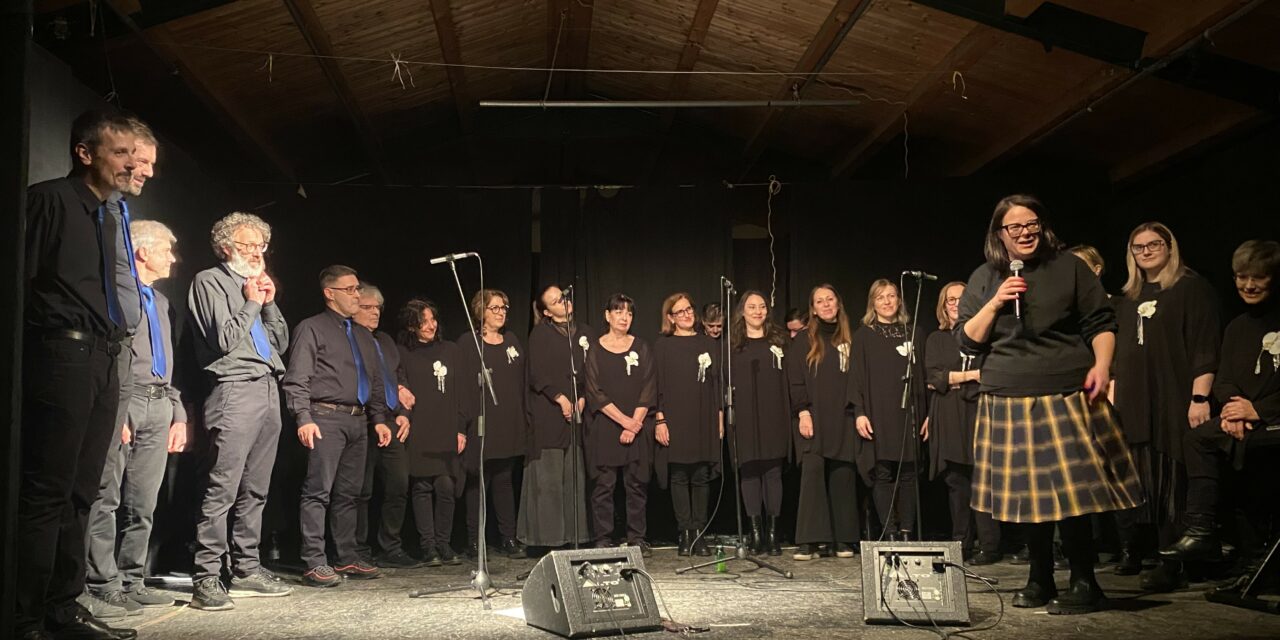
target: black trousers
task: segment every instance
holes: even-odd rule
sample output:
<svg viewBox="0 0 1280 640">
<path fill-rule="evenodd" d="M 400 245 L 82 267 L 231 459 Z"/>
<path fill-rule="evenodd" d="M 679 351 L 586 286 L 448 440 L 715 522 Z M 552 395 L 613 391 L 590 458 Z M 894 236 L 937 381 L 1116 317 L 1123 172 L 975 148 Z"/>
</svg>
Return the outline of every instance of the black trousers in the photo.
<svg viewBox="0 0 1280 640">
<path fill-rule="evenodd" d="M 356 531 L 357 552 L 364 558 L 369 558 L 373 555 L 369 544 L 370 506 L 376 479 L 381 478 L 383 490 L 378 527 L 376 534 L 378 546 L 385 555 L 402 551 L 401 533 L 409 497 L 409 485 L 408 462 L 405 445 L 395 438 L 385 447 L 378 448 L 376 434 L 370 432 L 367 450 L 363 486 L 356 503 L 357 516 Z M 396 427 L 393 422 L 391 426 L 394 435 Z"/>
<path fill-rule="evenodd" d="M 707 526 L 710 495 L 710 485 L 712 477 L 712 464 L 707 462 L 685 464 L 681 463 L 670 463 L 668 476 L 674 513 L 679 530 L 700 530 Z"/>
<path fill-rule="evenodd" d="M 308 569 L 328 564 L 325 551 L 325 532 L 326 516 L 336 555 L 335 566 L 349 565 L 361 559 L 356 548 L 356 502 L 362 487 L 368 442 L 366 418 L 339 413 L 313 406 L 313 419 L 320 429 L 322 438 L 314 440 L 314 448 L 309 451 L 307 473 L 302 485 L 299 511 L 302 541 L 301 558 Z"/>
<path fill-rule="evenodd" d="M 749 517 L 758 517 L 762 515 L 762 507 L 769 516 L 778 517 L 781 512 L 783 492 L 782 473 L 783 459 L 752 461 L 743 463 L 739 470 L 744 508 Z"/>
<path fill-rule="evenodd" d="M 614 494 L 620 471 L 626 496 L 627 540 L 628 544 L 637 544 L 645 539 L 647 531 L 647 496 L 650 471 L 642 462 L 636 461 L 620 467 L 597 467 L 589 470 L 591 474 L 591 502 L 593 535 L 598 546 L 610 544 L 614 526 L 615 503 Z"/>
<path fill-rule="evenodd" d="M 1215 419 L 1184 433 L 1184 457 L 1188 484 L 1187 488 L 1186 511 L 1187 524 L 1210 526 L 1217 508 L 1222 471 L 1235 447 L 1244 446 L 1251 452 L 1257 449 L 1266 449 L 1274 453 L 1280 446 L 1280 429 L 1271 430 L 1261 427 L 1246 431 L 1244 443 L 1239 443 L 1221 430 L 1219 421 Z"/>
<path fill-rule="evenodd" d="M 453 527 L 456 489 L 455 482 L 452 476 L 447 473 L 429 477 L 415 476 L 410 479 L 414 516 L 421 547 L 424 553 L 429 549 L 449 544 Z"/>
<path fill-rule="evenodd" d="M 825 458 L 816 454 L 804 454 L 801 459 L 801 478 L 796 530 L 796 543 L 803 544 L 834 542 L 854 542 L 860 538 L 857 493 L 857 471 L 853 462 Z"/>
<path fill-rule="evenodd" d="M 917 470 L 914 462 L 901 462 L 877 460 L 872 473 L 872 494 L 877 512 L 884 526 L 890 530 L 911 531 L 915 529 L 916 520 L 917 482 Z M 895 477 L 897 478 L 897 486 L 896 497 L 894 491 Z"/>
<path fill-rule="evenodd" d="M 15 630 L 19 634 L 42 627 L 46 618 L 67 620 L 74 611 L 75 600 L 84 590 L 86 570 L 86 529 L 90 507 L 98 497 L 99 483 L 113 434 L 119 399 L 119 384 L 115 358 L 118 346 L 102 342 L 95 346 L 70 339 L 46 339 L 33 335 L 26 339 L 22 371 L 21 468 L 19 478 L 17 517 L 13 540 L 18 588 L 15 603 Z"/>
<path fill-rule="evenodd" d="M 493 505 L 499 532 L 503 540 L 514 540 L 516 536 L 516 506 L 517 502 L 514 484 L 514 471 L 521 466 L 522 456 L 484 460 L 485 486 L 486 494 Z M 467 511 L 467 528 L 470 542 L 478 541 L 479 525 L 480 495 L 478 474 L 468 474 L 465 489 L 465 496 Z"/>
<path fill-rule="evenodd" d="M 997 553 L 1000 547 L 1001 539 L 999 526 L 988 513 L 973 510 L 970 505 L 972 489 L 972 465 L 964 465 L 948 461 L 941 477 L 947 487 L 952 527 L 952 540 L 964 543 L 964 548 L 968 549 L 972 541 L 976 526 L 976 534 L 982 550 L 989 553 Z"/>
</svg>

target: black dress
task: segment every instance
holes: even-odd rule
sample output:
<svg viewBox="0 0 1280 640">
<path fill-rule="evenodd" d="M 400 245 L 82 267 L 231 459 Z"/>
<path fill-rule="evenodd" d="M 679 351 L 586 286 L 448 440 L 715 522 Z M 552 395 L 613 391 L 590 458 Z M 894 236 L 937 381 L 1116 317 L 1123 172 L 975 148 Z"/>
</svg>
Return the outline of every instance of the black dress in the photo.
<svg viewBox="0 0 1280 640">
<path fill-rule="evenodd" d="M 457 435 L 466 433 L 466 417 L 463 400 L 466 396 L 463 385 L 467 381 L 461 354 L 457 345 L 451 342 L 435 340 L 425 344 L 417 342 L 401 347 L 401 360 L 398 376 L 401 382 L 415 397 L 415 404 L 409 415 L 413 428 L 405 444 L 411 481 L 410 489 L 415 521 L 424 555 L 430 549 L 438 549 L 448 545 L 452 532 L 456 500 L 463 492 L 464 474 L 457 448 Z"/>
<path fill-rule="evenodd" d="M 731 381 L 735 388 L 735 407 L 734 424 L 727 424 L 730 449 L 740 477 L 744 507 L 749 517 L 762 516 L 762 506 L 773 517 L 780 515 L 783 495 L 782 468 L 790 453 L 793 419 L 790 411 L 785 346 L 772 344 L 765 338 L 746 338 L 741 348 L 733 353 L 731 365 Z"/>
<path fill-rule="evenodd" d="M 667 422 L 670 445 L 655 444 L 655 469 L 659 484 L 663 489 L 669 485 L 678 528 L 682 531 L 704 530 L 707 525 L 711 481 L 718 475 L 720 454 L 719 420 L 721 408 L 719 373 L 722 366 L 719 342 L 702 333 L 689 336 L 663 336 L 656 343 L 657 399 L 655 415 L 660 413 Z"/>
<path fill-rule="evenodd" d="M 527 361 L 530 446 L 526 456 L 517 526 L 517 536 L 524 544 L 551 547 L 572 543 L 576 529 L 578 542 L 588 541 L 585 465 L 582 455 L 582 430 L 578 432 L 577 448 L 570 453 L 572 423 L 566 420 L 555 398 L 562 395 L 572 403 L 575 397 L 585 398 L 585 357 L 597 335 L 588 324 L 556 324 L 548 320 L 536 325 L 530 335 Z"/>
<path fill-rule="evenodd" d="M 955 388 L 949 382 L 950 373 L 978 370 L 980 366 L 980 357 L 963 354 L 953 334 L 948 329 L 932 332 L 927 341 L 925 350 L 926 376 L 925 381 L 929 387 L 930 402 L 928 414 L 930 423 L 930 478 L 933 479 L 946 470 L 949 463 L 973 466 L 973 436 L 979 385 L 976 381 L 964 383 Z"/>
</svg>

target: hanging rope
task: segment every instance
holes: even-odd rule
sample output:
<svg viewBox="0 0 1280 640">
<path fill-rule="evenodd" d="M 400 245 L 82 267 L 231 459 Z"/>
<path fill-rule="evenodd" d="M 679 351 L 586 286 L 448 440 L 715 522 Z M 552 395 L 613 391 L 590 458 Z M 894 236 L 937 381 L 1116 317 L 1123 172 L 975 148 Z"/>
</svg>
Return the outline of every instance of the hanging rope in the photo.
<svg viewBox="0 0 1280 640">
<path fill-rule="evenodd" d="M 771 282 L 769 304 L 771 309 L 775 307 L 777 277 L 775 246 L 775 238 L 772 227 L 772 199 L 782 190 L 782 183 L 776 179 L 776 175 L 770 175 L 768 184 L 767 197 L 767 217 L 766 226 L 769 239 L 769 245 L 771 276 Z"/>
</svg>

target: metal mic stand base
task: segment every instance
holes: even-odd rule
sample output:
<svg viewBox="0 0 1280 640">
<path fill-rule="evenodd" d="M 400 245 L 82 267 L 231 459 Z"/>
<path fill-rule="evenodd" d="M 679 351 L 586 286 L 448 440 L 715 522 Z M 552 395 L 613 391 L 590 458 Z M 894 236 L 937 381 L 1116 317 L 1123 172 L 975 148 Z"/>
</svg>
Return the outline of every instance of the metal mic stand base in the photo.
<svg viewBox="0 0 1280 640">
<path fill-rule="evenodd" d="M 743 543 L 742 539 L 738 537 L 734 556 L 721 559 L 715 559 L 687 567 L 680 567 L 675 570 L 675 575 L 681 575 L 687 572 L 714 565 L 722 562 L 726 563 L 737 561 L 745 561 L 753 564 L 757 567 L 772 571 L 787 579 L 794 579 L 793 572 L 783 570 L 770 563 L 748 553 L 747 548 Z"/>
</svg>

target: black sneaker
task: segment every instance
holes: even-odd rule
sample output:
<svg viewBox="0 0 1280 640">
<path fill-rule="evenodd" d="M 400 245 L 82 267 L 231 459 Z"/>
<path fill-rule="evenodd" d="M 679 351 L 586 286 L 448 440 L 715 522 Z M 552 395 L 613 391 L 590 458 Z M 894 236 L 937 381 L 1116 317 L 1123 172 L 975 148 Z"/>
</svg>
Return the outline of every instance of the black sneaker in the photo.
<svg viewBox="0 0 1280 640">
<path fill-rule="evenodd" d="M 971 566 L 980 566 L 993 564 L 999 562 L 1003 559 L 1003 555 L 998 552 L 990 552 L 981 550 L 971 556 L 971 558 L 965 563 Z"/>
<path fill-rule="evenodd" d="M 230 584 L 229 595 L 236 597 L 277 597 L 290 595 L 294 589 L 275 574 L 264 568 L 260 567 L 255 572 L 243 577 L 233 577 Z"/>
<path fill-rule="evenodd" d="M 527 551 L 525 547 L 515 539 L 508 539 L 503 542 L 498 551 L 509 558 L 516 559 L 522 559 L 527 557 Z"/>
<path fill-rule="evenodd" d="M 381 577 L 381 571 L 376 567 L 362 561 L 357 561 L 353 563 L 333 567 L 334 571 L 351 579 L 363 580 L 366 579 L 373 579 Z"/>
<path fill-rule="evenodd" d="M 856 554 L 852 545 L 843 542 L 841 543 L 836 543 L 835 548 L 835 556 L 838 558 L 853 558 Z"/>
<path fill-rule="evenodd" d="M 132 590 L 124 593 L 125 597 L 143 607 L 162 607 L 174 605 L 175 600 L 172 596 L 149 588 L 144 585 L 140 585 Z"/>
<path fill-rule="evenodd" d="M 328 588 L 337 586 L 343 582 L 343 576 L 335 572 L 333 568 L 327 565 L 320 565 L 310 569 L 303 574 L 303 582 L 308 585 L 319 588 Z"/>
<path fill-rule="evenodd" d="M 420 564 L 429 567 L 439 567 L 443 564 L 439 551 L 433 546 L 427 546 L 423 554 L 423 560 Z"/>
<path fill-rule="evenodd" d="M 436 549 L 438 552 L 440 560 L 444 565 L 457 565 L 462 563 L 461 559 L 448 543 L 437 545 Z"/>
<path fill-rule="evenodd" d="M 124 607 L 112 604 L 86 591 L 76 598 L 76 603 L 85 609 L 89 616 L 102 620 L 114 620 L 123 618 L 128 615 L 128 611 Z"/>
<path fill-rule="evenodd" d="M 815 545 L 805 543 L 799 545 L 793 555 L 793 560 L 800 561 L 808 561 L 818 559 L 819 555 Z"/>
<path fill-rule="evenodd" d="M 128 616 L 142 615 L 142 605 L 126 597 L 121 589 L 97 593 L 90 592 L 90 597 L 99 599 L 111 605 L 124 608 Z"/>
<path fill-rule="evenodd" d="M 196 580 L 193 586 L 193 592 L 190 607 L 205 611 L 220 611 L 233 609 L 235 605 L 229 596 L 220 578 L 216 576 L 210 576 Z"/>
<path fill-rule="evenodd" d="M 417 560 L 402 550 L 398 550 L 392 553 L 382 555 L 376 562 L 377 566 L 384 568 L 409 569 L 422 566 L 424 563 Z M 430 554 L 428 552 L 427 564 L 430 564 L 429 560 Z"/>
</svg>

